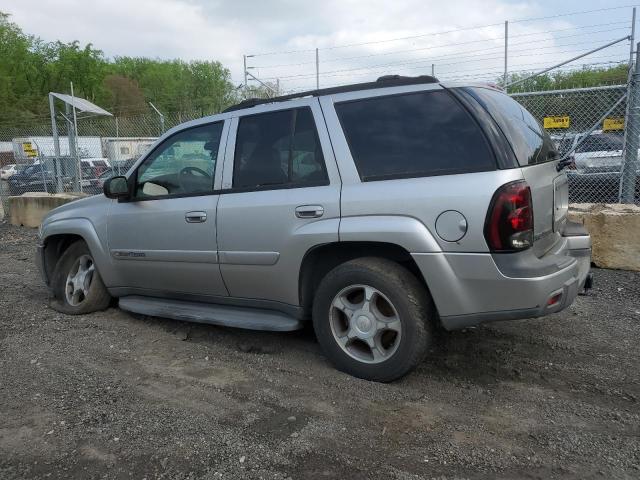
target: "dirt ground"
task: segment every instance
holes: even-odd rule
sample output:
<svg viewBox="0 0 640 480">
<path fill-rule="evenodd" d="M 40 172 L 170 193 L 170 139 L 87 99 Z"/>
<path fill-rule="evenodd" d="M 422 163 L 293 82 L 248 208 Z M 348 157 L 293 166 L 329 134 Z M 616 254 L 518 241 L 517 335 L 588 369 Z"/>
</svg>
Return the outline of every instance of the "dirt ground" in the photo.
<svg viewBox="0 0 640 480">
<path fill-rule="evenodd" d="M 595 270 L 595 289 L 562 313 L 543 319 L 499 323 L 446 336 L 417 370 L 399 382 L 384 385 L 359 380 L 335 371 L 322 355 L 310 329 L 290 334 L 254 332 L 136 316 L 115 309 L 76 318 L 59 314 L 47 307 L 47 294 L 32 260 L 36 231 L 0 224 L 0 478 L 114 478 L 299 479 L 436 478 L 440 479 L 513 478 L 640 478 L 640 273 Z"/>
</svg>

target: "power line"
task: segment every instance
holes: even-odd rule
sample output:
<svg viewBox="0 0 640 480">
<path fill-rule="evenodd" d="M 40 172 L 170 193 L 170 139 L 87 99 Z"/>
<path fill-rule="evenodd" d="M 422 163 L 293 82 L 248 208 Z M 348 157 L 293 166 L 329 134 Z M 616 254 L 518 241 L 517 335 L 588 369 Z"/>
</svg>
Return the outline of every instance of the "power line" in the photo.
<svg viewBox="0 0 640 480">
<path fill-rule="evenodd" d="M 503 70 L 486 70 L 486 67 L 472 69 L 467 69 L 457 72 L 444 72 L 438 76 L 442 79 L 449 80 L 453 80 L 467 78 L 474 78 L 480 80 L 488 75 L 496 76 L 503 73 Z M 557 68 L 557 71 L 572 71 L 597 66 L 626 64 L 628 60 L 611 60 L 600 62 L 591 62 L 587 64 L 571 65 Z M 547 62 L 534 62 L 530 63 L 513 64 L 513 68 L 524 67 L 519 69 L 510 71 L 511 74 L 516 73 L 530 73 L 533 68 L 539 65 L 547 65 Z M 370 71 L 350 74 L 332 75 L 328 75 L 332 77 L 347 76 L 356 77 L 377 76 L 388 72 L 384 70 L 379 71 Z M 612 58 L 608 55 L 591 57 L 591 60 Z M 326 85 L 327 87 L 332 86 L 341 85 L 345 82 Z M 303 90 L 307 90 L 311 87 L 299 87 Z M 454 77 L 448 76 L 454 73 Z M 306 83 L 299 85 L 307 85 Z"/>
<path fill-rule="evenodd" d="M 428 59 L 416 60 L 406 60 L 395 62 L 360 67 L 356 67 L 334 70 L 321 73 L 321 76 L 325 77 L 335 73 L 351 72 L 361 70 L 397 66 L 402 66 L 425 63 L 432 63 L 433 58 Z M 305 78 L 311 76 L 315 76 L 315 72 L 314 74 L 299 74 L 284 76 L 278 76 L 281 80 L 293 78 Z M 537 42 L 521 42 L 513 44 L 515 45 L 528 45 L 532 43 L 538 44 L 546 40 L 542 40 Z M 581 36 L 579 35 L 581 34 L 562 37 L 563 38 L 568 38 L 577 36 Z M 599 40 L 600 43 L 607 40 Z M 531 54 L 531 56 L 535 56 L 537 54 Z M 503 57 L 495 57 L 499 59 Z M 274 77 L 266 77 L 270 79 Z M 523 49 L 518 51 L 524 51 Z M 553 39 L 549 39 L 548 41 Z"/>
<path fill-rule="evenodd" d="M 376 53 L 346 57 L 341 57 L 324 60 L 323 64 L 334 62 L 354 60 L 373 57 L 394 55 L 402 53 L 408 53 L 427 50 L 442 47 L 462 45 L 473 43 L 492 41 L 503 40 L 504 36 L 489 38 L 451 44 L 445 44 L 411 49 L 397 50 L 389 52 Z M 623 24 L 628 25 L 628 21 L 613 22 L 604 23 L 559 29 L 510 35 L 509 38 L 522 37 L 582 29 L 588 28 L 610 26 Z M 310 65 L 315 64 L 315 60 L 314 61 L 302 62 L 272 65 L 267 65 L 251 66 L 255 69 L 265 69 L 291 67 Z M 579 35 L 588 35 L 596 33 L 600 33 L 600 30 L 595 32 L 584 32 Z M 627 29 L 627 27 L 622 28 L 603 30 L 607 32 L 614 30 L 618 30 Z M 501 46 L 495 48 L 504 49 Z M 566 37 L 556 37 L 560 39 Z"/>
<path fill-rule="evenodd" d="M 365 42 L 337 45 L 326 47 L 318 47 L 321 51 L 360 46 L 377 44 L 433 36 L 442 35 L 503 25 L 503 22 L 490 24 L 480 25 L 449 30 L 388 39 Z M 627 5 L 588 10 L 570 12 L 548 16 L 518 19 L 509 22 L 511 23 L 520 23 L 577 15 L 630 8 L 638 6 L 634 4 Z M 276 51 L 259 53 L 248 55 L 246 57 L 252 57 L 289 54 L 311 52 L 315 51 L 315 48 L 311 49 L 305 49 L 285 51 Z"/>
</svg>

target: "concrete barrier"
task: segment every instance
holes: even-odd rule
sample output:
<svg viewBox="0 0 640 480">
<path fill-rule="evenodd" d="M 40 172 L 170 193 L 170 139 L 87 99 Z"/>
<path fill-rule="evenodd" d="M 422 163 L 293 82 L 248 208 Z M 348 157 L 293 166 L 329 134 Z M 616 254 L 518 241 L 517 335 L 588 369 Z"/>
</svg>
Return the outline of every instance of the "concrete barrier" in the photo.
<svg viewBox="0 0 640 480">
<path fill-rule="evenodd" d="M 79 194 L 63 193 L 57 194 L 50 194 L 42 192 L 29 192 L 19 196 L 15 196 L 9 197 L 9 211 L 10 223 L 18 226 L 35 227 L 39 226 L 44 216 L 51 210 L 57 207 L 87 195 Z"/>
<path fill-rule="evenodd" d="M 571 204 L 569 210 L 569 220 L 584 224 L 592 238 L 592 261 L 597 267 L 627 270 L 640 271 L 640 207 L 635 205 L 615 204 Z"/>
</svg>

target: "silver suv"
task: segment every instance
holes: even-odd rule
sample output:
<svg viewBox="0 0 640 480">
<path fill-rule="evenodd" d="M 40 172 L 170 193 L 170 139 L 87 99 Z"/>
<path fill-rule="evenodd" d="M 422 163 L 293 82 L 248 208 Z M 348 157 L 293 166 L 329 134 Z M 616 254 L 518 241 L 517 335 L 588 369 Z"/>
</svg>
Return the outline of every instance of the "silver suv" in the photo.
<svg viewBox="0 0 640 480">
<path fill-rule="evenodd" d="M 53 291 L 53 308 L 68 314 L 80 314 L 106 308 L 115 297 L 123 310 L 149 315 L 260 330 L 296 330 L 311 320 L 324 353 L 339 369 L 367 380 L 392 381 L 407 373 L 423 359 L 436 328 L 459 329 L 489 321 L 537 317 L 557 312 L 569 306 L 582 288 L 590 286 L 590 237 L 582 226 L 567 222 L 567 180 L 551 140 L 525 108 L 497 89 L 478 85 L 450 85 L 429 77 L 383 77 L 375 82 L 321 90 L 272 99 L 245 101 L 220 114 L 185 123 L 165 133 L 125 176 L 113 177 L 104 184 L 104 195 L 80 200 L 53 210 L 42 222 L 37 258 L 45 281 Z"/>
</svg>

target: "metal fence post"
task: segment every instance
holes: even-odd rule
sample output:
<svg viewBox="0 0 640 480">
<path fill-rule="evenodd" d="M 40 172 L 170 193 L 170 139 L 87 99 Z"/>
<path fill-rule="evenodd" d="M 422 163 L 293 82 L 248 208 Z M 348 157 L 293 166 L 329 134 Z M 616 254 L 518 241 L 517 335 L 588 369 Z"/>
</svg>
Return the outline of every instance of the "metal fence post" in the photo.
<svg viewBox="0 0 640 480">
<path fill-rule="evenodd" d="M 60 168 L 61 170 L 60 159 L 60 152 L 59 139 L 57 125 L 55 111 L 55 105 L 54 96 L 49 92 L 49 105 L 50 109 L 52 133 L 54 145 L 54 152 L 55 156 L 54 161 L 54 174 L 56 178 L 56 192 L 62 192 L 63 190 L 62 178 Z"/>
<path fill-rule="evenodd" d="M 504 50 L 504 65 L 503 82 L 503 86 L 507 92 L 508 74 L 508 21 L 505 21 L 505 27 Z"/>
<path fill-rule="evenodd" d="M 315 50 L 315 54 L 316 74 L 316 89 L 319 90 L 319 51 L 317 47 Z"/>
<path fill-rule="evenodd" d="M 620 203 L 634 203 L 635 190 L 637 173 L 638 149 L 640 145 L 640 42 L 636 47 L 636 62 L 630 80 L 628 98 L 629 106 L 627 110 L 627 117 L 625 120 L 625 130 L 623 151 L 624 155 L 622 167 L 619 198 Z"/>
</svg>

